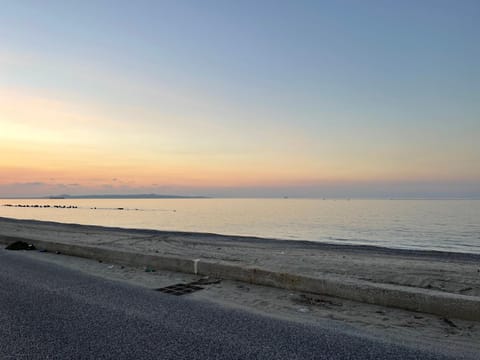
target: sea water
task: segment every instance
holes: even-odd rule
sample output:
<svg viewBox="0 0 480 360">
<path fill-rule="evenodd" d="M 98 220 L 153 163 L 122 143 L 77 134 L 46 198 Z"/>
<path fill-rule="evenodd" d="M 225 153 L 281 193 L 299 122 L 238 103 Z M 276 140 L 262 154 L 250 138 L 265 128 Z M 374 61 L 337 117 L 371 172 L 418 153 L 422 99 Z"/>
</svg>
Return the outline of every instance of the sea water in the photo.
<svg viewBox="0 0 480 360">
<path fill-rule="evenodd" d="M 203 232 L 236 235 L 246 235 L 280 239 L 305 240 L 333 243 L 371 245 L 394 248 L 480 253 L 480 200 L 344 200 L 300 199 L 45 199 L 5 199 L 0 201 L 0 217 L 43 220 L 68 223 L 88 224 L 129 228 Z M 29 205 L 29 207 L 3 206 L 8 205 Z"/>
</svg>

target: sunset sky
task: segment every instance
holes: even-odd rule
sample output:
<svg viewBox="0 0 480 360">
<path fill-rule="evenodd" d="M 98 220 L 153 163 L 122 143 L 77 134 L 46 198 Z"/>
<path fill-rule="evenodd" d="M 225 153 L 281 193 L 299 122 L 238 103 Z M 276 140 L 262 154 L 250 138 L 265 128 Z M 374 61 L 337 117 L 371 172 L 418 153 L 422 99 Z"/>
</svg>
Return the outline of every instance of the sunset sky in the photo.
<svg viewBox="0 0 480 360">
<path fill-rule="evenodd" d="M 150 193 L 219 196 L 380 197 L 480 197 L 480 1 L 417 1 L 301 1 L 297 0 L 213 1 L 46 1 L 0 0 L 0 196 L 22 196 L 63 194 Z"/>
</svg>

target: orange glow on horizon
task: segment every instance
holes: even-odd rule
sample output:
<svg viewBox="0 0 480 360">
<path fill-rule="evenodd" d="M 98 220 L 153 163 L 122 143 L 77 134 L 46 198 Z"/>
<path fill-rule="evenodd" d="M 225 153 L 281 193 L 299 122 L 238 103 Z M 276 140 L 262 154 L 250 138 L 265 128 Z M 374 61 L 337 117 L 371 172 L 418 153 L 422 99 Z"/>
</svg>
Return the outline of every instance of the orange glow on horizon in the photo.
<svg viewBox="0 0 480 360">
<path fill-rule="evenodd" d="M 440 181 L 473 181 L 480 178 L 479 167 L 466 167 L 456 159 L 461 156 L 461 147 L 447 154 L 422 152 L 418 149 L 402 150 L 385 147 L 381 152 L 375 144 L 362 145 L 357 142 L 351 142 L 349 147 L 340 141 L 351 141 L 343 138 L 318 141 L 315 134 L 306 134 L 294 129 L 281 128 L 263 129 L 261 133 L 267 133 L 268 137 L 206 126 L 200 121 L 191 121 L 176 127 L 161 113 L 151 115 L 157 121 L 143 124 L 96 115 L 95 109 L 54 99 L 0 89 L 0 163 L 0 185 L 36 182 L 48 184 L 77 184 L 84 187 L 101 189 L 108 184 L 114 188 L 145 187 L 168 185 L 203 188 L 246 187 L 310 186 L 336 183 Z M 472 152 L 467 159 L 473 163 L 476 155 Z M 415 156 L 416 152 L 426 156 Z"/>
</svg>

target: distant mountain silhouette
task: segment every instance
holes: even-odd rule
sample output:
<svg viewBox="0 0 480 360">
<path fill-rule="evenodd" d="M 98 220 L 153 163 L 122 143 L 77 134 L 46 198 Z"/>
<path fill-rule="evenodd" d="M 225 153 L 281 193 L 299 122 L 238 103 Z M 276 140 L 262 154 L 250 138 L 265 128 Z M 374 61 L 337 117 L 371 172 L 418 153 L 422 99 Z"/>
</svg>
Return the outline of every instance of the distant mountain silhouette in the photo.
<svg viewBox="0 0 480 360">
<path fill-rule="evenodd" d="M 189 196 L 171 195 L 149 194 L 110 194 L 88 195 L 73 195 L 63 194 L 61 195 L 49 196 L 46 198 L 53 199 L 202 199 L 208 197 L 198 196 Z"/>
</svg>

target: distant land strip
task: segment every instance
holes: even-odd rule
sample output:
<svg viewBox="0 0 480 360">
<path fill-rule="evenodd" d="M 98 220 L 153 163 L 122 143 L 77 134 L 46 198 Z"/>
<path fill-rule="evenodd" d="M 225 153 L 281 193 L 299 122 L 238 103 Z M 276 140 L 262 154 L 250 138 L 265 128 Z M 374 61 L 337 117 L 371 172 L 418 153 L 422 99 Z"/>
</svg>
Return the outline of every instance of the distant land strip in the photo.
<svg viewBox="0 0 480 360">
<path fill-rule="evenodd" d="M 63 195 L 53 196 L 49 196 L 45 198 L 52 199 L 183 199 L 187 199 L 208 198 L 203 196 L 195 196 L 173 195 L 149 194 L 112 194 L 90 195 L 71 195 L 65 194 Z"/>
<path fill-rule="evenodd" d="M 0 198 L 5 199 L 208 199 L 212 197 L 200 196 L 176 195 L 148 194 L 109 194 L 87 195 L 73 195 L 63 194 L 61 195 L 40 196 L 36 196 L 4 197 L 0 197 Z"/>
</svg>

